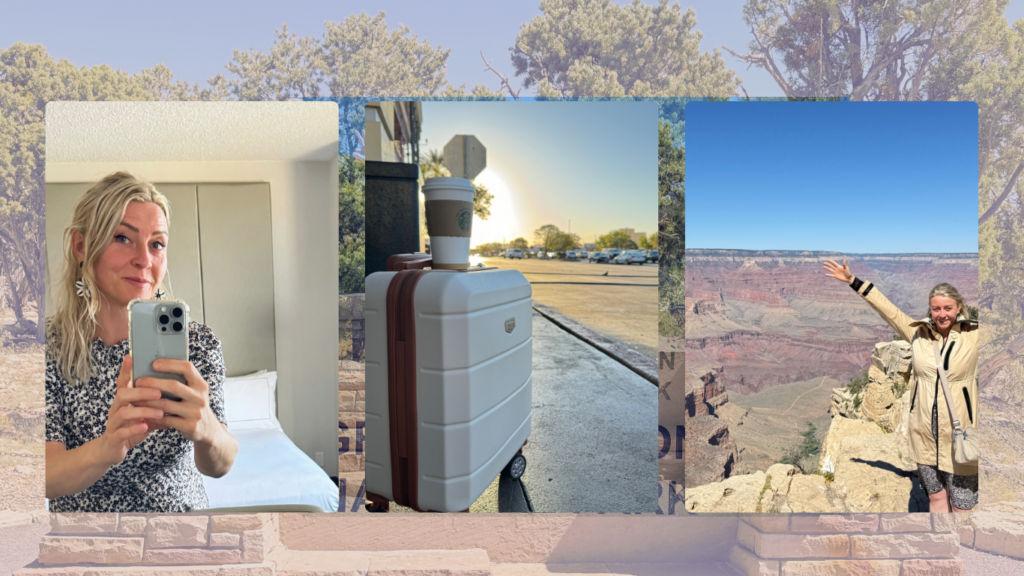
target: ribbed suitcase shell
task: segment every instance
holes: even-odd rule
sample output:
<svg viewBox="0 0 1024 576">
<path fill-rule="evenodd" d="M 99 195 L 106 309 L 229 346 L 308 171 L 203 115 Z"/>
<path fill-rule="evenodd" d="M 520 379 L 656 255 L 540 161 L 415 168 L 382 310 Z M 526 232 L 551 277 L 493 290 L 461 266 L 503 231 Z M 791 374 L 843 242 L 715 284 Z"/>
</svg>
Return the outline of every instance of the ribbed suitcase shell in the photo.
<svg viewBox="0 0 1024 576">
<path fill-rule="evenodd" d="M 468 509 L 523 445 L 530 433 L 532 396 L 532 288 L 520 271 L 490 269 L 478 271 L 426 270 L 418 280 L 413 297 L 415 330 L 416 426 L 418 464 L 416 509 L 427 511 L 455 512 Z M 366 370 L 365 435 L 366 491 L 397 502 L 393 479 L 388 364 L 388 288 L 398 272 L 378 272 L 367 277 L 365 307 Z"/>
</svg>

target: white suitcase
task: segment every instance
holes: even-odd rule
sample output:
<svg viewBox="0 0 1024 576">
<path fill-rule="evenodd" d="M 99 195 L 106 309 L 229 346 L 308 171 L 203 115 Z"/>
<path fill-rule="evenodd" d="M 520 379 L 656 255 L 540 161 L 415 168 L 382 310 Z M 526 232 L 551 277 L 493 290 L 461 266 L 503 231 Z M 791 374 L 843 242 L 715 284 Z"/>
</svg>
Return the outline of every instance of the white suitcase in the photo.
<svg viewBox="0 0 1024 576">
<path fill-rule="evenodd" d="M 504 468 L 517 478 L 526 466 L 520 451 L 530 433 L 532 398 L 532 287 L 519 271 L 493 268 L 473 271 L 427 270 L 429 255 L 393 255 L 388 264 L 389 271 L 374 273 L 366 278 L 365 317 L 366 368 L 365 437 L 366 495 L 369 509 L 386 510 L 389 501 L 421 511 L 453 512 L 467 510 Z"/>
</svg>

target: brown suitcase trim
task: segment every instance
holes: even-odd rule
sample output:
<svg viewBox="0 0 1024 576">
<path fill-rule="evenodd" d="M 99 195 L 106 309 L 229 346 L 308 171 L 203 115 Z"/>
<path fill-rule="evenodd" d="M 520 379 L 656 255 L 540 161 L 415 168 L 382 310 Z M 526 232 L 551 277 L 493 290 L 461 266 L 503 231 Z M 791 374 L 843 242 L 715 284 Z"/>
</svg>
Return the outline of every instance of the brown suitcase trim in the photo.
<svg viewBox="0 0 1024 576">
<path fill-rule="evenodd" d="M 427 270 L 404 270 L 397 273 L 389 284 L 387 295 L 388 385 L 389 405 L 392 489 L 394 503 L 420 511 L 418 504 L 418 449 L 416 387 L 416 362 L 414 298 L 416 285 Z"/>
</svg>

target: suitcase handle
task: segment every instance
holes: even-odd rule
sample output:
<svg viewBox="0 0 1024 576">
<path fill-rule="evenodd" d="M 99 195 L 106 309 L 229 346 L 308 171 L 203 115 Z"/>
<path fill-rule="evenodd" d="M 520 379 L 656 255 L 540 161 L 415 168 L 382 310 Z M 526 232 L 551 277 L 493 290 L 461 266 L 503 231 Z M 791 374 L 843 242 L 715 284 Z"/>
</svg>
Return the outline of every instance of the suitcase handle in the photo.
<svg viewBox="0 0 1024 576">
<path fill-rule="evenodd" d="M 387 262 L 387 271 L 399 271 L 413 269 L 423 269 L 432 266 L 432 257 L 427 254 L 415 253 L 417 254 L 398 254 L 390 256 Z"/>
</svg>

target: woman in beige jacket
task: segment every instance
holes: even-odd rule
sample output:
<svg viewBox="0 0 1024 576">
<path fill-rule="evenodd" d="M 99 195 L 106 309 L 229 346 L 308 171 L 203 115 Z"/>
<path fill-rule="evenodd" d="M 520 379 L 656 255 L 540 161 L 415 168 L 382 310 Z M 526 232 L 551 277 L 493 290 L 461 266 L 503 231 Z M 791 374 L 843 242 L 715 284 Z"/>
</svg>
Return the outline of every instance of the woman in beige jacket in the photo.
<svg viewBox="0 0 1024 576">
<path fill-rule="evenodd" d="M 933 341 L 941 342 L 941 357 L 956 412 L 963 428 L 977 428 L 978 412 L 978 395 L 977 374 L 979 333 L 977 322 L 971 320 L 963 299 L 954 286 L 945 283 L 935 286 L 929 295 L 929 316 L 921 321 L 914 321 L 884 297 L 876 287 L 853 276 L 844 259 L 842 267 L 831 259 L 823 264 L 828 276 L 848 283 L 898 334 L 912 345 L 913 357 L 912 390 L 909 429 L 911 457 L 917 464 L 922 485 L 929 494 L 930 512 L 949 512 L 949 502 L 957 513 L 968 511 L 978 503 L 978 463 L 959 464 L 954 461 L 951 418 L 937 369 Z"/>
</svg>

